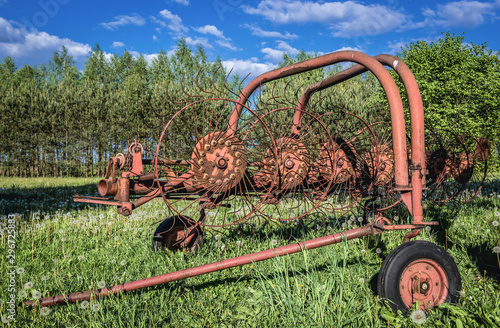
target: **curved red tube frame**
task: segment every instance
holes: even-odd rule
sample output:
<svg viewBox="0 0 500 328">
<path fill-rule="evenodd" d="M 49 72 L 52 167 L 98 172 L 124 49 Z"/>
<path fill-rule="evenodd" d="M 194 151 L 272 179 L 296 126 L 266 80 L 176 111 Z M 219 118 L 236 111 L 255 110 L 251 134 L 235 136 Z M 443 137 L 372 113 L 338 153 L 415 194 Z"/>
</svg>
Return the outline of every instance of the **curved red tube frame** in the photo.
<svg viewBox="0 0 500 328">
<path fill-rule="evenodd" d="M 424 183 L 425 161 L 424 113 L 422 100 L 416 79 L 406 64 L 400 59 L 391 55 L 384 54 L 373 57 L 382 64 L 394 69 L 402 79 L 408 97 L 411 123 L 411 136 L 412 158 L 410 167 L 412 171 L 411 178 L 411 195 L 406 191 L 402 190 L 402 198 L 413 216 L 414 222 L 423 222 L 422 195 L 422 191 Z M 361 64 L 354 66 L 310 86 L 303 93 L 299 101 L 299 110 L 295 113 L 294 120 L 294 126 L 300 126 L 302 113 L 312 94 L 319 91 L 345 81 L 369 70 L 369 68 Z M 396 156 L 396 146 L 394 150 Z M 394 122 L 392 124 L 394 130 Z"/>
<path fill-rule="evenodd" d="M 241 93 L 237 102 L 244 105 L 248 100 L 251 94 L 260 86 L 265 83 L 285 77 L 294 75 L 314 69 L 331 65 L 341 62 L 353 62 L 361 65 L 372 72 L 380 82 L 387 96 L 391 117 L 393 138 L 396 190 L 409 190 L 409 183 L 406 142 L 405 124 L 403 106 L 399 91 L 389 72 L 385 69 L 381 63 L 372 57 L 363 53 L 354 51 L 339 51 L 271 71 L 260 75 L 250 82 Z M 241 105 L 235 105 L 229 121 L 228 133 L 236 133 L 238 121 L 243 108 Z"/>
<path fill-rule="evenodd" d="M 342 51 L 319 57 L 266 73 L 261 75 L 249 83 L 240 96 L 231 116 L 228 129 L 229 133 L 236 131 L 238 122 L 243 106 L 247 102 L 248 98 L 261 84 L 281 78 L 344 61 L 354 62 L 362 65 L 358 69 L 372 71 L 380 82 L 388 98 L 393 132 L 393 140 L 395 163 L 395 179 L 398 190 L 409 191 L 408 171 L 404 115 L 402 102 L 396 84 L 389 73 L 378 60 L 362 53 L 351 51 Z M 305 250 L 325 246 L 368 235 L 380 233 L 385 230 L 420 229 L 425 224 L 436 224 L 429 222 L 420 224 L 388 226 L 387 229 L 383 226 L 378 226 L 372 223 L 365 226 L 340 233 L 288 245 L 200 266 L 101 289 L 61 295 L 40 299 L 36 301 L 25 301 L 24 305 L 35 306 L 48 306 L 68 302 L 74 302 L 148 287 L 237 266 L 295 253 Z M 339 78 L 347 78 L 354 70 L 349 69 L 336 75 Z M 412 200 L 415 200 L 415 195 L 418 190 L 413 186 Z M 423 138 L 419 148 L 417 144 L 416 150 L 423 150 Z M 422 112 L 421 132 L 423 136 L 423 110 Z M 412 123 L 412 133 L 416 123 Z M 416 172 L 412 173 L 412 182 Z M 417 163 L 418 156 L 413 162 Z M 394 65 L 396 69 L 400 65 Z M 405 83 L 408 92 L 408 87 Z"/>
</svg>

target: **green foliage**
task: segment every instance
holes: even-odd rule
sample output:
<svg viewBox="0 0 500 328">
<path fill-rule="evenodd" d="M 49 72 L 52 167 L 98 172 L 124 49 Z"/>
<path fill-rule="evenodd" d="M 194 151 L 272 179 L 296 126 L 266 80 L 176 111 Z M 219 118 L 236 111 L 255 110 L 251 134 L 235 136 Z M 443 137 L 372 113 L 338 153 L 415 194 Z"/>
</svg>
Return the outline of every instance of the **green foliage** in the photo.
<svg viewBox="0 0 500 328">
<path fill-rule="evenodd" d="M 445 33 L 443 38 L 435 42 L 417 41 L 405 46 L 398 55 L 408 66 L 415 76 L 421 92 L 424 108 L 426 126 L 436 129 L 452 127 L 458 131 L 465 131 L 477 137 L 487 137 L 490 141 L 494 150 L 492 163 L 499 169 L 500 131 L 499 127 L 500 117 L 500 64 L 499 53 L 494 53 L 485 43 L 477 45 L 472 43 L 468 44 L 464 43 L 464 36 L 458 36 Z M 404 90 L 401 80 L 397 79 L 400 90 Z M 402 91 L 403 100 L 407 103 L 407 95 Z"/>
<path fill-rule="evenodd" d="M 135 59 L 128 51 L 108 57 L 97 44 L 87 58 L 83 71 L 78 71 L 72 58 L 65 47 L 55 53 L 48 65 L 16 67 L 15 61 L 7 56 L 0 65 L 0 112 L 3 118 L 0 124 L 0 134 L 4 140 L 0 145 L 0 175 L 25 177 L 58 176 L 102 176 L 109 158 L 117 153 L 126 151 L 126 146 L 135 138 L 148 150 L 154 150 L 161 130 L 172 115 L 187 104 L 204 97 L 232 98 L 229 90 L 235 90 L 239 82 L 237 77 L 225 84 L 226 73 L 220 58 L 210 63 L 201 45 L 193 52 L 181 39 L 174 54 L 169 56 L 162 50 L 149 66 L 142 54 Z M 186 124 L 176 134 L 182 135 L 189 132 L 192 118 L 185 117 Z M 228 106 L 214 108 L 215 115 L 228 115 Z M 224 93 L 213 91 L 212 80 L 218 90 L 230 89 Z"/>
<path fill-rule="evenodd" d="M 366 73 L 355 77 L 343 82 L 312 94 L 306 108 L 306 110 L 316 116 L 329 112 L 336 111 L 346 111 L 357 115 L 369 122 L 379 121 L 380 111 L 380 102 L 376 92 L 379 88 L 379 84 L 374 75 L 370 73 Z M 343 70 L 342 66 L 337 64 L 329 67 L 316 69 L 269 83 L 262 87 L 258 98 L 257 107 L 267 112 L 277 108 L 290 106 L 294 108 L 298 107 L 300 97 L 308 87 Z M 294 57 L 286 53 L 278 66 L 283 67 L 310 59 L 316 57 L 302 50 Z"/>
<path fill-rule="evenodd" d="M 210 63 L 202 46 L 192 49 L 181 39 L 172 56 L 161 50 L 149 66 L 143 55 L 135 58 L 127 51 L 109 57 L 96 45 L 89 56 L 82 71 L 78 70 L 66 48 L 62 47 L 47 65 L 18 67 L 11 57 L 4 58 L 0 65 L 0 111 L 3 119 L 0 125 L 0 134 L 4 140 L 0 145 L 0 175 L 25 177 L 50 176 L 102 176 L 109 157 L 126 150 L 128 143 L 137 138 L 150 152 L 156 149 L 156 143 L 164 126 L 175 113 L 188 104 L 207 98 L 237 99 L 240 76 L 234 76 L 228 82 L 220 57 Z M 434 42 L 418 41 L 404 47 L 400 55 L 414 73 L 421 91 L 425 110 L 426 126 L 436 129 L 453 126 L 477 137 L 485 136 L 493 143 L 490 165 L 494 171 L 500 169 L 500 130 L 497 125 L 500 120 L 500 70 L 498 54 L 494 54 L 486 45 L 464 44 L 464 37 L 445 34 L 444 38 Z M 369 123 L 388 120 L 389 116 L 385 98 L 377 80 L 370 72 L 313 94 L 305 109 L 316 116 L 333 111 L 346 111 L 356 114 Z M 262 115 L 274 109 L 285 107 L 298 108 L 299 98 L 307 87 L 342 70 L 342 66 L 334 65 L 271 82 L 262 86 L 250 103 Z M 184 145 L 183 138 L 194 130 L 193 116 L 201 115 L 204 103 L 193 104 L 191 112 L 184 111 L 180 118 L 185 124 L 169 132 L 165 139 L 171 145 Z M 214 118 L 228 118 L 233 107 L 224 101 L 213 101 Z M 302 51 L 295 56 L 285 55 L 279 68 L 309 59 L 314 56 Z M 182 147 L 171 147 L 162 153 L 166 156 L 178 157 L 191 150 L 179 151 Z M 407 98 L 402 83 L 393 71 L 403 99 L 407 105 Z M 279 112 L 289 116 L 292 110 Z"/>
</svg>

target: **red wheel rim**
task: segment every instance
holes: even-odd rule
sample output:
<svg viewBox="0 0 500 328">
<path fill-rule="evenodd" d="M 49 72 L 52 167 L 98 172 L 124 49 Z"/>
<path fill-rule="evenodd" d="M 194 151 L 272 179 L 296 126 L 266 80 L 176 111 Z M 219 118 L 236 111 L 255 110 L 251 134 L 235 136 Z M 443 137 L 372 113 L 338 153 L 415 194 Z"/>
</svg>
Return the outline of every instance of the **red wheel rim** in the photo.
<svg viewBox="0 0 500 328">
<path fill-rule="evenodd" d="M 413 304 L 419 301 L 421 309 L 429 309 L 445 301 L 448 295 L 449 283 L 445 272 L 441 266 L 435 261 L 430 259 L 418 259 L 409 264 L 402 273 L 399 285 L 401 298 L 407 308 L 411 308 Z"/>
</svg>

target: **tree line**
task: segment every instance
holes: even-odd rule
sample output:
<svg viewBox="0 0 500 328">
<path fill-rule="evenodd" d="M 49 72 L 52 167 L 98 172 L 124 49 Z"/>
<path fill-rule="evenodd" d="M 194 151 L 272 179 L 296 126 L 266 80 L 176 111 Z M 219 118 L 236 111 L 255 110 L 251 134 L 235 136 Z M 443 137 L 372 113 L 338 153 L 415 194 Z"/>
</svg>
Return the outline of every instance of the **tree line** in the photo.
<svg viewBox="0 0 500 328">
<path fill-rule="evenodd" d="M 227 80 L 226 72 L 219 58 L 209 61 L 203 48 L 199 45 L 194 51 L 181 39 L 172 55 L 161 50 L 149 65 L 143 56 L 135 58 L 128 52 L 108 58 L 98 45 L 94 47 L 82 70 L 78 70 L 64 47 L 46 64 L 18 68 L 11 57 L 6 57 L 0 65 L 0 135 L 4 140 L 0 145 L 0 175 L 24 177 L 69 176 L 103 176 L 109 157 L 125 151 L 128 144 L 135 138 L 153 153 L 161 131 L 172 115 L 184 106 L 203 97 L 215 97 L 237 99 L 242 80 L 236 75 Z M 478 137 L 486 136 L 492 144 L 491 165 L 495 171 L 499 169 L 500 121 L 500 68 L 498 54 L 489 49 L 486 43 L 478 45 L 464 43 L 464 37 L 447 34 L 435 42 L 416 41 L 403 47 L 398 56 L 404 60 L 415 75 L 420 88 L 424 105 L 426 126 L 436 129 L 453 127 Z M 368 73 L 316 94 L 311 99 L 308 109 L 316 114 L 339 109 L 352 111 L 370 123 L 388 118 L 387 102 L 375 77 Z M 270 83 L 261 88 L 251 107 L 257 110 L 270 110 L 296 102 L 307 86 L 339 71 L 342 67 L 334 66 Z M 182 145 L 185 132 L 190 130 L 193 120 L 186 111 L 183 125 L 166 137 L 171 145 Z M 280 67 L 311 58 L 310 54 L 301 51 L 297 56 L 284 55 Z M 214 115 L 218 117 L 229 115 L 231 109 L 226 105 L 214 105 Z M 401 80 L 392 72 L 400 88 L 403 101 L 407 104 L 407 99 Z M 171 147 L 163 152 L 174 159 L 180 147 Z M 199 104 L 191 112 L 202 110 Z"/>
<path fill-rule="evenodd" d="M 0 65 L 0 111 L 2 115 L 0 134 L 4 140 L 0 145 L 0 175 L 23 177 L 70 176 L 100 176 L 104 174 L 109 157 L 125 151 L 128 144 L 136 138 L 148 150 L 154 151 L 161 130 L 171 115 L 185 103 L 193 101 L 188 95 L 196 95 L 200 93 L 198 85 L 210 88 L 213 84 L 221 89 L 237 87 L 238 76 L 226 82 L 226 73 L 220 59 L 210 62 L 202 46 L 193 51 L 182 39 L 171 56 L 161 50 L 149 65 L 142 55 L 134 59 L 128 51 L 108 58 L 97 44 L 85 62 L 83 70 L 79 71 L 65 48 L 55 53 L 48 65 L 16 67 L 15 61 L 7 56 Z"/>
</svg>

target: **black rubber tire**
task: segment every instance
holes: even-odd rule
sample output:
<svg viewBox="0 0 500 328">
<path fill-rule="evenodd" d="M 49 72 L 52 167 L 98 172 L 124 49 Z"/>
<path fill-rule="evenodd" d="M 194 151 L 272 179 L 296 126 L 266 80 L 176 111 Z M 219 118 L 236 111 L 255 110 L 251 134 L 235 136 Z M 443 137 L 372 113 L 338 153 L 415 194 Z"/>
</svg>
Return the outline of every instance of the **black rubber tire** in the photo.
<svg viewBox="0 0 500 328">
<path fill-rule="evenodd" d="M 194 225 L 194 222 L 188 218 L 184 216 L 177 215 L 168 218 L 161 222 L 155 231 L 153 237 L 152 246 L 153 250 L 158 251 L 168 251 L 166 250 L 175 251 L 180 250 L 180 248 L 167 245 L 167 240 L 168 232 L 175 228 L 180 227 L 188 228 Z M 194 232 L 195 236 L 189 243 L 186 248 L 190 249 L 192 253 L 200 251 L 203 246 L 203 235 L 200 227 L 197 227 Z"/>
<path fill-rule="evenodd" d="M 382 264 L 379 274 L 377 287 L 379 296 L 384 299 L 389 300 L 389 304 L 395 313 L 398 309 L 407 314 L 410 309 L 404 303 L 401 296 L 400 287 L 400 280 L 404 271 L 413 261 L 421 259 L 427 259 L 435 261 L 443 270 L 448 281 L 448 291 L 445 303 L 456 303 L 459 298 L 459 293 L 462 288 L 460 274 L 457 266 L 451 255 L 447 253 L 444 249 L 433 243 L 427 241 L 415 240 L 404 243 L 393 250 L 386 258 Z"/>
</svg>

